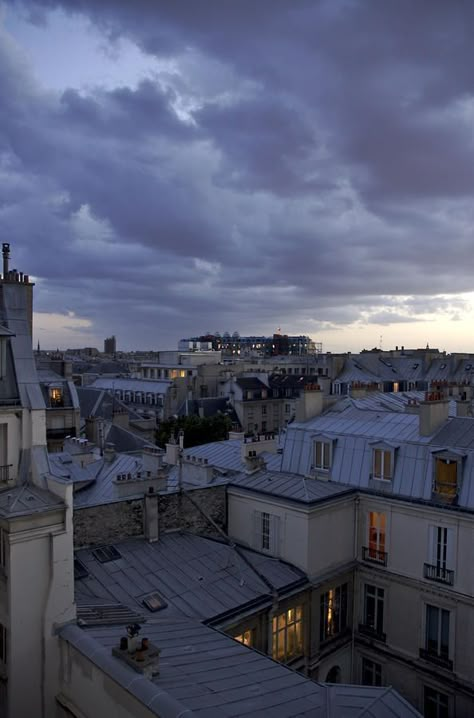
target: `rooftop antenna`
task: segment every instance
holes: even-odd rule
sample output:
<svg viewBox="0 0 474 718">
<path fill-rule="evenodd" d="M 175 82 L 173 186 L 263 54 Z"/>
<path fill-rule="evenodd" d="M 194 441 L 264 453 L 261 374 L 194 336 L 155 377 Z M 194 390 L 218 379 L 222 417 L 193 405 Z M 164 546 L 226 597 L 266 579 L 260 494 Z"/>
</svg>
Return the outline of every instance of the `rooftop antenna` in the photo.
<svg viewBox="0 0 474 718">
<path fill-rule="evenodd" d="M 379 348 L 382 352 L 383 348 L 383 335 L 380 335 L 379 342 Z"/>
</svg>

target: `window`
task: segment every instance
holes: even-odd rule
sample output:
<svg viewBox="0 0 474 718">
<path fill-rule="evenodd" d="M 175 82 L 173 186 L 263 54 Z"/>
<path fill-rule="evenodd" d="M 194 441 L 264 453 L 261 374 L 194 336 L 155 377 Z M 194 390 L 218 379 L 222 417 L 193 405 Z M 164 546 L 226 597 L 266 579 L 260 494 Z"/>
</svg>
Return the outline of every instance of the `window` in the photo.
<svg viewBox="0 0 474 718">
<path fill-rule="evenodd" d="M 327 471 L 330 467 L 331 455 L 331 446 L 329 441 L 323 441 L 319 440 L 314 442 L 314 468 L 321 470 Z"/>
<path fill-rule="evenodd" d="M 7 663 L 7 631 L 5 627 L 0 623 L 0 662 L 6 665 Z"/>
<path fill-rule="evenodd" d="M 392 479 L 392 459 L 393 453 L 389 450 L 385 450 L 377 448 L 373 450 L 373 478 L 388 481 Z"/>
<path fill-rule="evenodd" d="M 262 416 L 267 414 L 267 406 L 262 404 L 261 409 Z"/>
<path fill-rule="evenodd" d="M 290 404 L 285 404 L 285 414 L 289 414 L 290 412 Z"/>
<path fill-rule="evenodd" d="M 449 697 L 446 695 L 428 686 L 424 686 L 424 708 L 423 715 L 427 718 L 449 718 Z"/>
<path fill-rule="evenodd" d="M 347 623 L 347 584 L 343 584 L 322 594 L 320 598 L 320 640 L 325 641 L 341 633 L 346 629 Z"/>
<path fill-rule="evenodd" d="M 275 660 L 282 661 L 286 661 L 292 658 L 303 654 L 303 606 L 297 606 L 277 615 L 272 618 L 272 656 Z"/>
<path fill-rule="evenodd" d="M 274 553 L 278 553 L 279 545 L 279 517 L 267 512 L 255 511 L 254 517 L 255 521 L 255 526 L 254 547 L 258 550 Z"/>
<path fill-rule="evenodd" d="M 385 549 L 386 547 L 386 515 L 379 512 L 369 512 L 368 519 L 369 526 L 368 533 L 368 547 L 364 547 L 363 558 L 366 560 L 377 562 L 385 565 L 387 556 Z"/>
<path fill-rule="evenodd" d="M 64 405 L 62 388 L 56 387 L 51 387 L 49 391 L 50 402 L 50 406 L 54 408 L 55 407 L 63 407 Z"/>
<path fill-rule="evenodd" d="M 446 500 L 454 500 L 458 492 L 457 480 L 458 462 L 456 459 L 452 458 L 437 457 L 435 460 L 435 467 L 434 492 Z"/>
<path fill-rule="evenodd" d="M 453 556 L 454 530 L 450 528 L 439 526 L 429 526 L 429 561 L 424 566 L 424 576 L 428 579 L 451 585 L 454 583 Z"/>
<path fill-rule="evenodd" d="M 371 686 L 382 686 L 382 666 L 378 663 L 364 657 L 362 659 L 362 670 L 361 681 L 362 685 Z"/>
<path fill-rule="evenodd" d="M 450 613 L 448 610 L 427 604 L 426 609 L 425 642 L 425 647 L 421 652 L 423 658 L 431 659 L 444 665 L 450 664 L 449 657 L 449 635 Z"/>
<path fill-rule="evenodd" d="M 254 645 L 254 629 L 249 629 L 244 631 L 240 634 L 234 637 L 234 639 L 245 645 L 250 647 Z"/>
<path fill-rule="evenodd" d="M 365 583 L 364 590 L 364 622 L 362 627 L 364 632 L 368 632 L 385 640 L 385 634 L 383 633 L 384 619 L 384 589 L 371 585 Z"/>
</svg>

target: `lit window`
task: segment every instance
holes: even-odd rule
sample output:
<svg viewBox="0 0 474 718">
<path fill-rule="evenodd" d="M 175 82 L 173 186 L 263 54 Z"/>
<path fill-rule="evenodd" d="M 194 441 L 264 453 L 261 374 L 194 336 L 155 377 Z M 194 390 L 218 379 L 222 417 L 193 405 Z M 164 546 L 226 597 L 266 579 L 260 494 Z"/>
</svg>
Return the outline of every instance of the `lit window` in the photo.
<svg viewBox="0 0 474 718">
<path fill-rule="evenodd" d="M 391 480 L 392 476 L 392 457 L 393 455 L 391 451 L 377 448 L 373 450 L 373 477 L 380 480 Z"/>
<path fill-rule="evenodd" d="M 254 629 L 249 629 L 233 638 L 243 644 L 250 647 L 254 645 Z"/>
<path fill-rule="evenodd" d="M 286 661 L 292 658 L 303 654 L 303 610 L 302 606 L 289 609 L 272 618 L 272 656 L 275 660 L 282 661 Z"/>
<path fill-rule="evenodd" d="M 362 685 L 373 686 L 382 686 L 382 668 L 380 664 L 368 659 L 364 657 L 362 659 L 362 674 L 361 679 Z"/>
<path fill-rule="evenodd" d="M 386 515 L 379 512 L 369 512 L 368 517 L 368 546 L 364 550 L 364 559 L 385 564 L 387 556 L 386 551 Z"/>
<path fill-rule="evenodd" d="M 445 694 L 439 692 L 439 691 L 428 686 L 424 686 L 424 710 L 423 715 L 427 718 L 449 718 L 449 697 Z"/>
<path fill-rule="evenodd" d="M 320 598 L 320 640 L 325 641 L 341 633 L 346 629 L 347 623 L 347 584 L 343 584 L 322 594 Z"/>
<path fill-rule="evenodd" d="M 457 477 L 458 464 L 457 459 L 437 457 L 435 460 L 435 469 L 434 492 L 447 500 L 454 500 L 458 492 Z"/>
<path fill-rule="evenodd" d="M 50 403 L 50 407 L 61 407 L 64 405 L 62 388 L 57 387 L 53 387 L 49 389 Z"/>
<path fill-rule="evenodd" d="M 330 442 L 326 441 L 315 441 L 314 446 L 314 467 L 317 469 L 326 471 L 330 469 L 331 453 L 331 447 Z"/>
</svg>

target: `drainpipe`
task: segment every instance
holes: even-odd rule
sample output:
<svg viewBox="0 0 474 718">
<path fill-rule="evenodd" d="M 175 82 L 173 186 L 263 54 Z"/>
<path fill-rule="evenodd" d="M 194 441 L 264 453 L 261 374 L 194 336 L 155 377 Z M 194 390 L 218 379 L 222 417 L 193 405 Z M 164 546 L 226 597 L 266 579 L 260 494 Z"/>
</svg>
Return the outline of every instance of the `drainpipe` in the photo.
<svg viewBox="0 0 474 718">
<path fill-rule="evenodd" d="M 351 682 L 355 684 L 355 669 L 354 665 L 355 653 L 355 633 L 356 619 L 358 604 L 357 596 L 358 594 L 358 570 L 357 566 L 358 554 L 359 513 L 360 496 L 356 496 L 354 503 L 354 539 L 353 552 L 356 565 L 353 576 L 353 591 L 352 614 L 351 656 Z"/>
</svg>

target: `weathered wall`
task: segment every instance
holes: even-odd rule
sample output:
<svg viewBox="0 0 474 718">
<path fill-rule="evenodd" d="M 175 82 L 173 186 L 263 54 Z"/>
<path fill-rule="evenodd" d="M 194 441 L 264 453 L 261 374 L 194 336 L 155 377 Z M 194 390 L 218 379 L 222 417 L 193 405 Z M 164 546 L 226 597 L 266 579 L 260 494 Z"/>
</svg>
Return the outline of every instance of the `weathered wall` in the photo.
<svg viewBox="0 0 474 718">
<path fill-rule="evenodd" d="M 194 504 L 198 505 L 211 519 L 223 529 L 225 529 L 227 520 L 226 513 L 226 486 L 223 485 L 193 490 L 183 494 L 174 493 L 159 496 L 159 516 L 160 532 L 180 528 L 186 529 L 194 533 L 205 534 L 213 536 L 219 535 L 219 533 Z"/>
<path fill-rule="evenodd" d="M 144 527 L 145 515 L 143 498 L 126 500 L 98 506 L 76 509 L 74 513 L 74 542 L 75 548 L 98 544 L 113 543 L 131 537 L 144 535 Z M 155 494 L 158 503 L 159 519 L 159 531 L 162 532 L 182 528 L 195 533 L 216 536 L 220 534 L 212 524 L 194 504 L 198 505 L 214 522 L 225 530 L 226 524 L 226 487 L 222 485 L 189 491 L 190 498 L 185 494 Z"/>
<path fill-rule="evenodd" d="M 96 506 L 78 509 L 74 511 L 74 545 L 76 549 L 85 546 L 116 542 L 130 537 L 143 535 L 144 531 L 143 526 L 144 517 L 143 504 L 143 499 L 133 499 Z"/>
</svg>

